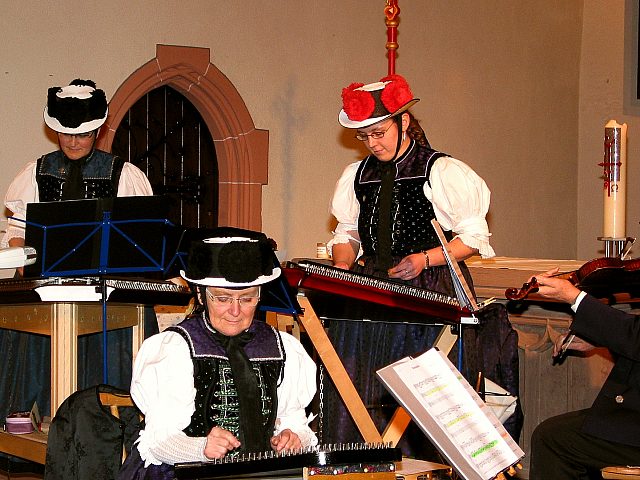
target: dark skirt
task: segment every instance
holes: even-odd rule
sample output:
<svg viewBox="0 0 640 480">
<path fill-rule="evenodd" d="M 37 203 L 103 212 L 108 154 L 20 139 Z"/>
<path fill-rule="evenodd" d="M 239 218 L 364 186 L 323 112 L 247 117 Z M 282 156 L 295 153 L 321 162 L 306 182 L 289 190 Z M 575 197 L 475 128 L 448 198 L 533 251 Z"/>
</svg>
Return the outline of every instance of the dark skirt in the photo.
<svg viewBox="0 0 640 480">
<path fill-rule="evenodd" d="M 120 470 L 117 480 L 175 480 L 175 474 L 173 465 L 164 464 L 158 465 L 150 465 L 144 468 L 144 462 L 141 458 L 136 445 L 131 451 L 131 453 L 124 462 Z"/>
</svg>

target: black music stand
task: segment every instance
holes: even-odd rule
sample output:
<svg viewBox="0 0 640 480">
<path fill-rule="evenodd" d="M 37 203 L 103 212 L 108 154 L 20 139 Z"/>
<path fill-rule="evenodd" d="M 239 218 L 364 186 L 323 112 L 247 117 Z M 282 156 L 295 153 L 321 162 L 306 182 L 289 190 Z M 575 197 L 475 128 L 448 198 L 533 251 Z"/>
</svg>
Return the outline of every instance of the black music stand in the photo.
<svg viewBox="0 0 640 480">
<path fill-rule="evenodd" d="M 167 235 L 173 225 L 166 219 L 169 209 L 168 199 L 160 196 L 138 196 L 53 202 L 27 203 L 25 243 L 35 248 L 39 255 L 35 263 L 25 268 L 25 276 L 50 277 L 81 276 L 98 276 L 101 280 L 103 327 L 103 383 L 108 384 L 107 365 L 107 291 L 104 275 L 115 274 L 165 272 Z"/>
<path fill-rule="evenodd" d="M 27 203 L 25 243 L 37 249 L 38 257 L 35 263 L 25 268 L 25 276 L 54 277 L 136 273 L 164 272 L 166 262 L 167 238 L 172 226 L 166 218 L 169 210 L 168 200 L 162 196 L 105 198 L 101 199 L 77 200 L 58 202 Z"/>
</svg>

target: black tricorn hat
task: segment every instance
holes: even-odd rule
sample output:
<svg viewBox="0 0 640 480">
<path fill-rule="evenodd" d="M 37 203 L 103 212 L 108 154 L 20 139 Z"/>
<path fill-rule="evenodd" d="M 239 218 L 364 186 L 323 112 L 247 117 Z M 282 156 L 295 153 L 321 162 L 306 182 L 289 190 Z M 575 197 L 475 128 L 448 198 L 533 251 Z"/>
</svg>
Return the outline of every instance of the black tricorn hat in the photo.
<svg viewBox="0 0 640 480">
<path fill-rule="evenodd" d="M 265 284 L 279 277 L 281 273 L 273 248 L 271 240 L 263 233 L 231 227 L 221 227 L 210 230 L 211 235 L 203 240 L 195 241 L 191 244 L 188 256 L 186 271 L 180 271 L 181 276 L 188 282 L 200 285 L 227 288 L 242 288 Z"/>
</svg>

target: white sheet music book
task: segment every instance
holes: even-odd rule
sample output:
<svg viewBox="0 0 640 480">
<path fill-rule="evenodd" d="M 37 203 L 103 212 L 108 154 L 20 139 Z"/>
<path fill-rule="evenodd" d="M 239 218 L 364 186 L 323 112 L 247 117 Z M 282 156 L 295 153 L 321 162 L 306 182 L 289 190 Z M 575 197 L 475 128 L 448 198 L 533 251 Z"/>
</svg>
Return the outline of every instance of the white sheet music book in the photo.
<svg viewBox="0 0 640 480">
<path fill-rule="evenodd" d="M 490 480 L 519 462 L 524 453 L 508 433 L 495 415 L 443 353 L 433 348 L 416 358 L 407 357 L 377 371 L 378 376 L 386 388 L 406 410 L 412 418 L 459 475 L 467 480 Z"/>
</svg>

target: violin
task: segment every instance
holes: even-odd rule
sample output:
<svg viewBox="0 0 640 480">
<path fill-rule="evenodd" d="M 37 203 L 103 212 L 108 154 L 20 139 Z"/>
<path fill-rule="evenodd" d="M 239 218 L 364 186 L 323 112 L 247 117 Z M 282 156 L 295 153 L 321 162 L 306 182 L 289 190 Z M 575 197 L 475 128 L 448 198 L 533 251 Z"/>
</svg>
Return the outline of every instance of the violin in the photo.
<svg viewBox="0 0 640 480">
<path fill-rule="evenodd" d="M 640 258 L 625 260 L 618 258 L 605 257 L 590 260 L 575 271 L 559 273 L 552 276 L 566 279 L 577 287 L 597 296 L 608 296 L 616 293 L 629 292 L 629 290 L 640 286 Z M 532 277 L 530 281 L 523 284 L 522 288 L 507 288 L 504 296 L 509 300 L 522 300 L 530 294 L 538 291 L 539 285 L 536 278 Z"/>
</svg>

